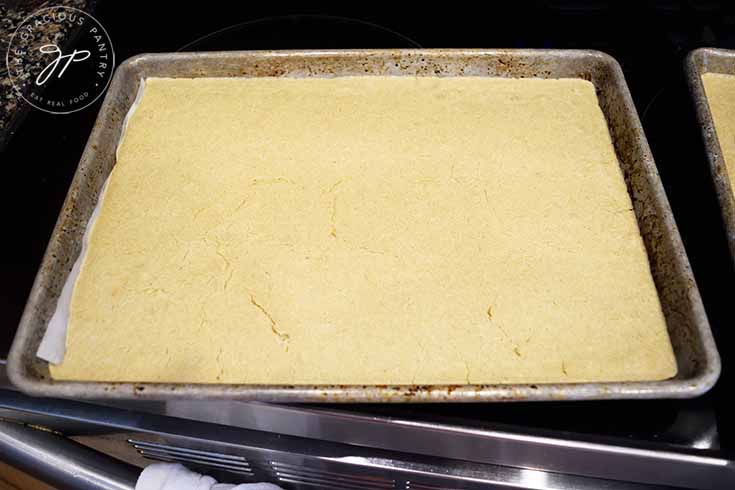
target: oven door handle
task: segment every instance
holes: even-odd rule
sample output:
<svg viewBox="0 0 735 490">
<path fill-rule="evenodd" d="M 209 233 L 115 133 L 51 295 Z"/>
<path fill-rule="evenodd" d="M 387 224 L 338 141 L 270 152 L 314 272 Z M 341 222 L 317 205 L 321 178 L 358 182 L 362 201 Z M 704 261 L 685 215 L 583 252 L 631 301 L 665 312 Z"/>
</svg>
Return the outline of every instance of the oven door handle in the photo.
<svg viewBox="0 0 735 490">
<path fill-rule="evenodd" d="M 41 481 L 59 489 L 92 490 L 134 490 L 141 469 L 84 446 L 72 440 L 45 430 L 36 429 L 17 423 L 0 420 L 0 460 L 23 471 Z"/>
</svg>

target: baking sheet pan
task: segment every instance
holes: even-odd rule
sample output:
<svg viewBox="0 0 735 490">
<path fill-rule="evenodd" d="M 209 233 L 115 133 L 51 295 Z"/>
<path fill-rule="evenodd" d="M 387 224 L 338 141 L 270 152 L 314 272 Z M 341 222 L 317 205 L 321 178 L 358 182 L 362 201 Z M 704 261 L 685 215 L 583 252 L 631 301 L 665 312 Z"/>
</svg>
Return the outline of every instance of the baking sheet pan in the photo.
<svg viewBox="0 0 735 490">
<path fill-rule="evenodd" d="M 30 394 L 61 397 L 166 399 L 177 398 L 206 399 L 252 399 L 287 402 L 437 402 L 564 400 L 641 398 L 685 398 L 700 395 L 714 385 L 720 373 L 720 361 L 694 279 L 619 63 L 602 52 L 574 50 L 437 50 L 270 51 L 157 54 L 144 54 L 129 59 L 118 68 L 85 149 L 29 297 L 8 360 L 8 376 L 18 388 Z M 83 233 L 105 181 L 115 163 L 115 153 L 124 118 L 136 96 L 140 80 L 149 77 L 330 77 L 347 75 L 539 77 L 544 78 L 584 78 L 594 84 L 633 203 L 678 364 L 678 376 L 665 381 L 556 384 L 389 386 L 324 385 L 314 386 L 75 382 L 51 380 L 47 363 L 35 356 L 65 280 L 81 250 Z"/>
<path fill-rule="evenodd" d="M 735 200 L 732 184 L 729 179 L 725 161 L 718 140 L 712 115 L 706 97 L 701 77 L 706 72 L 735 75 L 735 50 L 731 50 L 712 48 L 701 48 L 691 52 L 687 57 L 686 66 L 689 86 L 694 100 L 696 112 L 701 128 L 703 141 L 706 149 L 710 170 L 718 200 L 732 258 L 735 263 Z"/>
</svg>

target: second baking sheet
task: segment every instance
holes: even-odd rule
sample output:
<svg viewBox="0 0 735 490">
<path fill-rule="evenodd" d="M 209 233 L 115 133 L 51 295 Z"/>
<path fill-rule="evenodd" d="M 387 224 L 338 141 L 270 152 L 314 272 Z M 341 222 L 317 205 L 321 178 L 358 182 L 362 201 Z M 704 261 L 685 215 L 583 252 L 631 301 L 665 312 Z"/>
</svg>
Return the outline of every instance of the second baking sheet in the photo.
<svg viewBox="0 0 735 490">
<path fill-rule="evenodd" d="M 686 64 L 689 85 L 692 92 L 700 125 L 709 163 L 710 173 L 712 177 L 718 199 L 732 259 L 735 261 L 735 194 L 733 194 L 733 181 L 735 161 L 727 162 L 726 157 L 733 146 L 732 141 L 734 137 L 729 127 L 715 127 L 716 123 L 701 76 L 712 74 L 716 77 L 735 77 L 735 51 L 731 50 L 712 48 L 699 48 L 688 55 Z M 723 100 L 719 104 L 727 104 Z M 726 106 L 720 107 L 726 111 Z"/>
</svg>

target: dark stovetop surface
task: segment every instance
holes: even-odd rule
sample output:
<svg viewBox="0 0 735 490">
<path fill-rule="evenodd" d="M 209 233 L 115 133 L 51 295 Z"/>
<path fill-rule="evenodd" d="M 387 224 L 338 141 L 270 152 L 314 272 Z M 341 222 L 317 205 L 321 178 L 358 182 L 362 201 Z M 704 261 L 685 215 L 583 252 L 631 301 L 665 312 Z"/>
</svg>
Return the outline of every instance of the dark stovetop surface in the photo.
<svg viewBox="0 0 735 490">
<path fill-rule="evenodd" d="M 296 48 L 464 47 L 588 48 L 604 50 L 621 62 L 678 223 L 723 359 L 723 373 L 719 383 L 709 394 L 694 400 L 493 404 L 464 405 L 342 406 L 338 408 L 416 417 L 448 417 L 479 424 L 502 423 L 674 443 L 696 448 L 735 449 L 732 410 L 725 388 L 731 381 L 732 337 L 727 298 L 733 296 L 735 279 L 695 117 L 683 74 L 683 58 L 689 50 L 702 46 L 735 47 L 735 15 L 713 2 L 692 5 L 673 2 L 650 3 L 632 9 L 605 2 L 556 2 L 541 5 L 531 4 L 482 12 L 465 9 L 382 11 L 346 7 L 329 13 L 303 11 L 293 16 L 260 6 L 219 4 L 184 8 L 179 3 L 151 10 L 151 3 L 111 2 L 97 6 L 94 13 L 111 35 L 118 63 L 137 53 L 187 50 L 279 49 Z M 0 197 L 5 216 L 0 265 L 0 356 L 8 350 L 38 265 L 98 110 L 100 103 L 71 115 L 51 115 L 32 109 L 0 154 L 5 185 Z"/>
</svg>

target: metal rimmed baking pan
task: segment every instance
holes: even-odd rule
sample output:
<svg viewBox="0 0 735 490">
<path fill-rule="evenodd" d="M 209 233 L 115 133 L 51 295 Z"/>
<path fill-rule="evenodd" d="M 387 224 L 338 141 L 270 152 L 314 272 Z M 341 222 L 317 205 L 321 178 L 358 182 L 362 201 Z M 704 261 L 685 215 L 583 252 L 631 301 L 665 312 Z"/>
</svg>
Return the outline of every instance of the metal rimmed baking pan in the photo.
<svg viewBox="0 0 735 490">
<path fill-rule="evenodd" d="M 735 197 L 732 184 L 729 179 L 725 161 L 719 143 L 712 115 L 706 97 L 701 77 L 705 73 L 717 73 L 735 75 L 735 50 L 731 50 L 712 48 L 701 48 L 691 52 L 688 56 L 686 62 L 687 77 L 695 105 L 697 115 L 701 128 L 703 141 L 706 149 L 710 170 L 718 200 L 732 258 L 735 263 Z"/>
<path fill-rule="evenodd" d="M 566 400 L 633 398 L 680 398 L 696 396 L 708 390 L 716 381 L 720 371 L 720 361 L 696 285 L 654 163 L 621 70 L 615 59 L 597 51 L 561 50 L 440 50 L 278 51 L 163 54 L 144 54 L 128 60 L 118 68 L 87 144 L 31 292 L 9 356 L 8 371 L 11 381 L 24 392 L 38 395 L 95 398 L 144 398 L 253 399 L 273 401 L 407 402 Z M 47 364 L 35 355 L 63 285 L 81 249 L 82 236 L 103 185 L 115 162 L 115 151 L 124 118 L 134 100 L 142 77 L 330 77 L 346 75 L 455 76 L 582 78 L 594 83 L 634 207 L 678 363 L 678 374 L 674 379 L 652 382 L 626 382 L 559 384 L 353 386 L 349 385 L 312 386 L 74 382 L 51 380 Z"/>
</svg>

